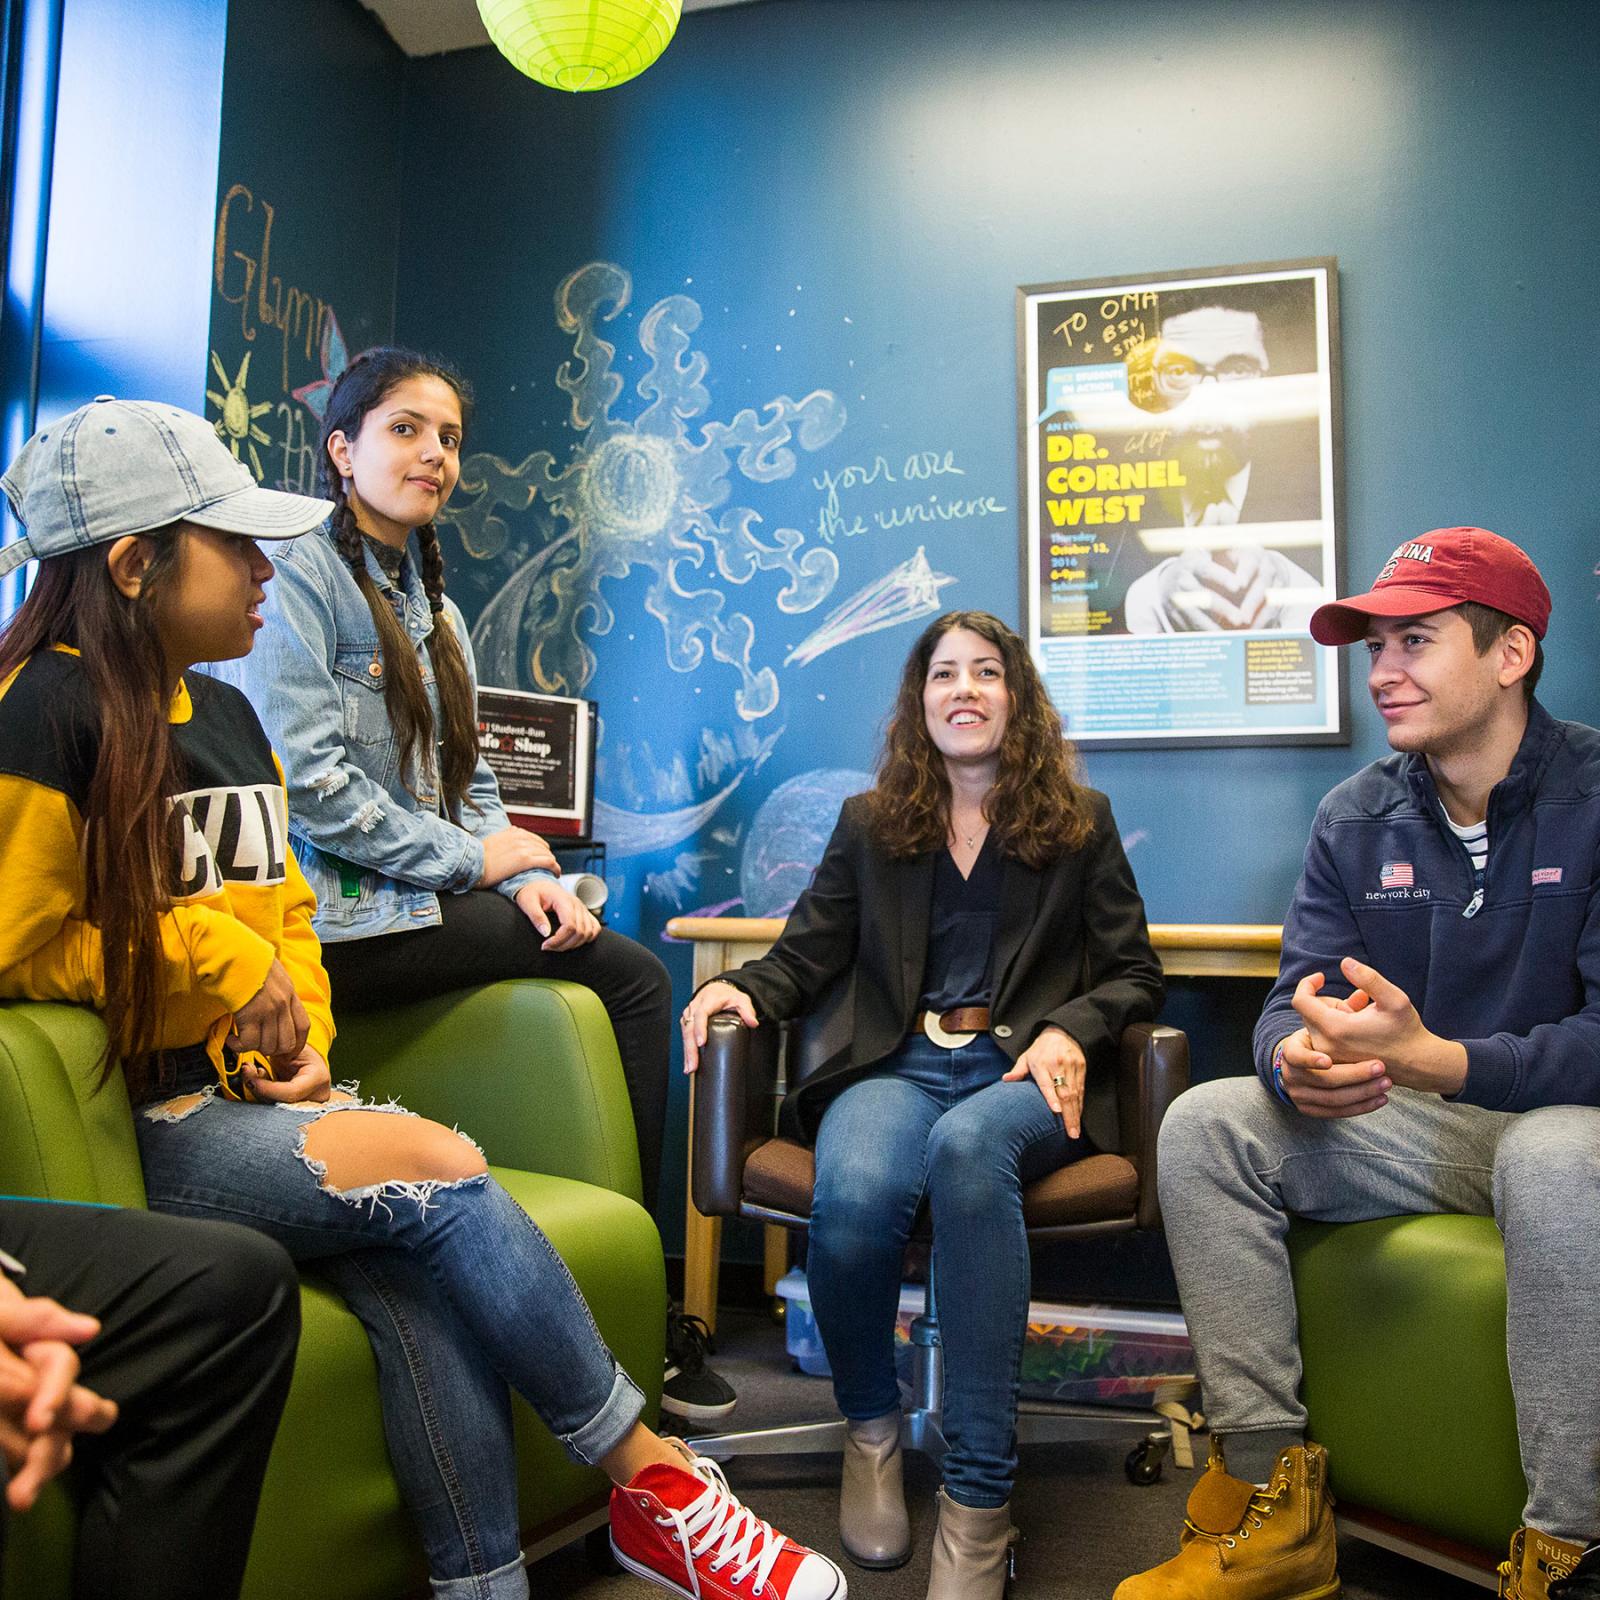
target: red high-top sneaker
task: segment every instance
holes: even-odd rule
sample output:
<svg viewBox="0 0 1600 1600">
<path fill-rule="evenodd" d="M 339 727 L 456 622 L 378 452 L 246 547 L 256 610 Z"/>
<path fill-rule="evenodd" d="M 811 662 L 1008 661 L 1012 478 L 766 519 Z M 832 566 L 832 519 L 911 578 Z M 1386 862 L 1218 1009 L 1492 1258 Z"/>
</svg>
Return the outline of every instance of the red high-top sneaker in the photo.
<svg viewBox="0 0 1600 1600">
<path fill-rule="evenodd" d="M 613 1487 L 610 1506 L 611 1546 L 619 1562 L 631 1572 L 691 1600 L 846 1600 L 847 1586 L 843 1573 L 830 1559 L 793 1542 L 748 1511 L 730 1491 L 718 1466 L 703 1457 L 681 1468 L 660 1464 L 645 1468 L 625 1486 Z"/>
</svg>

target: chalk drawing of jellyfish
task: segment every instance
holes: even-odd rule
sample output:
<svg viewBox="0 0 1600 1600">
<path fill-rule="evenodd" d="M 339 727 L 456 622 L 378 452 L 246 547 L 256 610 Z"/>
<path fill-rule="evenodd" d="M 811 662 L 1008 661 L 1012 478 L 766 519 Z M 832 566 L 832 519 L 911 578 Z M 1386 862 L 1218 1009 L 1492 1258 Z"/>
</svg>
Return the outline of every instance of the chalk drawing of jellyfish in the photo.
<svg viewBox="0 0 1600 1600">
<path fill-rule="evenodd" d="M 593 823 L 594 837 L 606 839 L 609 859 L 651 854 L 690 839 L 712 820 L 750 774 L 763 768 L 783 730 L 780 726 L 764 736 L 742 723 L 731 736 L 709 728 L 701 729 L 693 786 L 698 790 L 712 790 L 705 797 L 668 811 L 645 811 L 614 804 L 596 797 Z M 628 762 L 638 754 L 624 750 L 603 758 L 607 785 L 635 806 L 644 795 L 637 776 L 627 770 Z"/>
<path fill-rule="evenodd" d="M 619 857 L 652 853 L 690 837 L 715 815 L 739 786 L 745 774 L 741 773 L 721 790 L 699 803 L 665 812 L 640 813 L 613 806 L 597 798 L 595 802 L 593 825 L 594 837 L 606 839 L 608 856 Z"/>
<path fill-rule="evenodd" d="M 613 414 L 625 383 L 613 365 L 617 351 L 596 329 L 619 315 L 631 300 L 631 277 L 620 265 L 595 261 L 572 272 L 555 291 L 557 325 L 573 336 L 573 359 L 562 363 L 555 381 L 571 398 L 571 421 L 582 437 L 569 462 L 558 468 L 551 451 L 536 451 L 516 467 L 487 452 L 466 458 L 454 502 L 442 512 L 472 556 L 491 560 L 506 548 L 511 532 L 501 512 L 528 513 L 541 500 L 554 528 L 481 613 L 472 636 L 483 681 L 576 695 L 592 679 L 596 663 L 584 635 L 606 635 L 615 620 L 601 580 L 625 578 L 638 567 L 651 574 L 646 606 L 662 625 L 668 666 L 684 674 L 698 669 L 707 653 L 739 674 L 735 710 L 748 722 L 770 715 L 778 707 L 779 687 L 773 668 L 753 662 L 757 631 L 749 614 L 731 608 L 723 585 L 745 585 L 762 572 L 785 579 L 775 603 L 785 613 L 806 613 L 829 595 L 839 575 L 836 555 L 789 527 L 758 536 L 763 519 L 752 506 L 733 504 L 732 468 L 754 485 L 791 477 L 799 450 L 816 451 L 836 438 L 846 422 L 845 407 L 832 391 L 816 390 L 797 401 L 783 394 L 728 421 L 700 420 L 710 407 L 707 358 L 690 343 L 703 318 L 699 304 L 681 293 L 662 298 L 643 315 L 637 337 L 651 364 L 635 387 L 645 404 L 631 420 Z"/>
<path fill-rule="evenodd" d="M 678 855 L 672 868 L 666 871 L 646 873 L 645 893 L 668 904 L 674 911 L 681 911 L 685 902 L 698 888 L 704 867 L 715 858 L 709 853 L 687 852 Z"/>
<path fill-rule="evenodd" d="M 867 634 L 940 611 L 939 589 L 956 581 L 953 577 L 932 571 L 921 545 L 914 556 L 867 585 L 828 614 L 819 626 L 786 656 L 784 664 L 805 665 L 827 651 Z"/>
</svg>

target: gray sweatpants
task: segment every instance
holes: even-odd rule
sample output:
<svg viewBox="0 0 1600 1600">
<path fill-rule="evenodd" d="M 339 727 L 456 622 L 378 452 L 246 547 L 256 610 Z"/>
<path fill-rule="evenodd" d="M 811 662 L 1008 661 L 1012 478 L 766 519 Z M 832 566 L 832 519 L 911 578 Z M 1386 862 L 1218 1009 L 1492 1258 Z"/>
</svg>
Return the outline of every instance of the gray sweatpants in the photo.
<svg viewBox="0 0 1600 1600">
<path fill-rule="evenodd" d="M 1396 1088 L 1384 1109 L 1352 1119 L 1318 1120 L 1283 1105 L 1253 1076 L 1208 1082 L 1190 1090 L 1172 1106 L 1161 1131 L 1159 1184 L 1166 1229 L 1209 1414 L 1218 1434 L 1305 1430 L 1295 1305 L 1286 1242 L 1288 1213 L 1319 1221 L 1344 1222 L 1415 1213 L 1493 1214 L 1504 1237 L 1508 1279 L 1508 1354 L 1528 1496 L 1524 1522 L 1560 1538 L 1589 1542 L 1600 1528 L 1600 1109 L 1555 1106 L 1520 1114 L 1495 1113 Z"/>
</svg>

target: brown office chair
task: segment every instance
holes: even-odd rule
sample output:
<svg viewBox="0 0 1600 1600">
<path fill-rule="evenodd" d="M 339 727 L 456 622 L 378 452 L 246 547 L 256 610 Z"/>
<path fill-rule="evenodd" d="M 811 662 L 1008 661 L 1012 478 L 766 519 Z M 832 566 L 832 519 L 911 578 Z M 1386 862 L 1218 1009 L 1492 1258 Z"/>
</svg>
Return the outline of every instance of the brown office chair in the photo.
<svg viewBox="0 0 1600 1600">
<path fill-rule="evenodd" d="M 794 1087 L 822 1065 L 838 1047 L 838 1008 L 825 1006 L 784 1029 L 770 1025 L 751 1030 L 730 1013 L 713 1016 L 693 1084 L 692 1195 L 704 1215 L 740 1216 L 797 1230 L 808 1226 L 814 1178 L 813 1152 L 801 1141 L 773 1132 L 781 1082 Z M 1027 1186 L 1023 1208 L 1030 1241 L 1045 1242 L 1161 1226 L 1156 1184 L 1157 1136 L 1166 1109 L 1188 1085 L 1188 1045 L 1182 1032 L 1160 1025 L 1136 1024 L 1123 1033 L 1117 1071 L 1118 1151 L 1086 1157 Z M 1134 1482 L 1154 1482 L 1171 1436 L 1151 1409 L 1025 1403 L 1018 1409 L 1018 1444 L 1137 1438 L 1126 1467 Z M 912 1323 L 913 1378 L 902 1416 L 902 1445 L 940 1460 L 947 1448 L 942 1429 L 942 1369 L 935 1272 L 930 1264 L 925 1311 Z M 747 1454 L 829 1454 L 843 1451 L 845 1422 L 836 1420 L 694 1439 L 695 1450 L 720 1461 Z"/>
</svg>

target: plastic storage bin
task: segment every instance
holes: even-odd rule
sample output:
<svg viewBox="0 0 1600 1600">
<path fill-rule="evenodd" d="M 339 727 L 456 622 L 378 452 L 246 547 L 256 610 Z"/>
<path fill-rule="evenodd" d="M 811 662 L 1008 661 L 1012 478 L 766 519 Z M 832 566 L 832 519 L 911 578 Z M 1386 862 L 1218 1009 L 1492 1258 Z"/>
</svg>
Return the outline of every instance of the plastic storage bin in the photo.
<svg viewBox="0 0 1600 1600">
<path fill-rule="evenodd" d="M 785 1303 L 786 1350 L 792 1361 L 802 1372 L 827 1378 L 831 1371 L 809 1301 L 805 1274 L 800 1268 L 792 1268 L 776 1283 L 775 1292 Z M 903 1376 L 909 1369 L 909 1331 L 912 1320 L 923 1310 L 924 1292 L 922 1285 L 902 1285 L 896 1327 L 897 1359 Z"/>
<path fill-rule="evenodd" d="M 1179 1313 L 1141 1311 L 1101 1305 L 1063 1306 L 1035 1302 L 1030 1305 L 1027 1338 L 1022 1359 L 1021 1384 L 1025 1398 L 1068 1402 L 1119 1401 L 1152 1393 L 1160 1386 L 1193 1373 L 1193 1356 L 1184 1321 Z M 799 1370 L 818 1376 L 829 1376 L 830 1370 L 810 1306 L 804 1273 L 794 1268 L 777 1283 L 776 1292 L 785 1301 L 786 1349 Z M 909 1338 L 911 1322 L 924 1308 L 924 1288 L 910 1284 L 902 1286 L 896 1329 L 896 1358 L 902 1378 L 909 1379 L 912 1354 Z"/>
<path fill-rule="evenodd" d="M 1031 1303 L 1021 1370 L 1022 1393 L 1030 1399 L 1070 1402 L 1117 1402 L 1150 1395 L 1160 1386 L 1194 1374 L 1193 1354 L 1183 1317 L 1177 1312 L 1153 1312 L 1102 1305 L 1062 1306 Z"/>
</svg>

